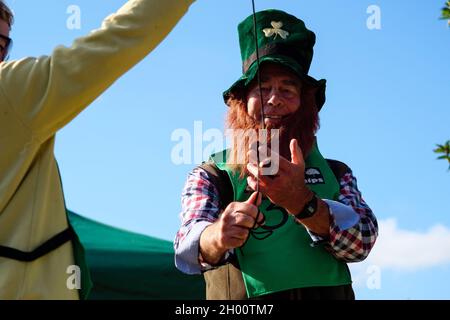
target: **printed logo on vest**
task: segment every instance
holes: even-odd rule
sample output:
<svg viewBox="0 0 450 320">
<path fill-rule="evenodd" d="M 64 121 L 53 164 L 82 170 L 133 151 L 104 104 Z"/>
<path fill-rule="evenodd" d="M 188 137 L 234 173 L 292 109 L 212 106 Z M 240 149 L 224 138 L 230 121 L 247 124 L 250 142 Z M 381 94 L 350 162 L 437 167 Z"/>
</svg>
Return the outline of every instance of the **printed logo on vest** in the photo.
<svg viewBox="0 0 450 320">
<path fill-rule="evenodd" d="M 315 167 L 309 167 L 311 168 L 307 168 L 305 172 L 305 183 L 308 184 L 325 184 L 324 178 L 319 168 Z"/>
</svg>

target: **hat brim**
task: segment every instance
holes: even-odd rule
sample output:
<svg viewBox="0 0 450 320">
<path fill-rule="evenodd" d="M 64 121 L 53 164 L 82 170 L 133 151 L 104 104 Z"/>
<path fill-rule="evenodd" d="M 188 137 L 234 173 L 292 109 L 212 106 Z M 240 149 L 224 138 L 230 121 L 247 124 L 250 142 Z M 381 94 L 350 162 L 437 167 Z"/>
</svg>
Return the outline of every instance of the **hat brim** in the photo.
<svg viewBox="0 0 450 320">
<path fill-rule="evenodd" d="M 318 110 L 320 111 L 325 102 L 326 98 L 325 99 L 326 79 L 317 80 L 313 78 L 305 73 L 300 65 L 293 59 L 286 56 L 278 55 L 271 55 L 269 56 L 265 56 L 260 58 L 260 66 L 264 63 L 275 63 L 280 64 L 292 70 L 302 81 L 311 86 L 317 88 L 316 93 L 316 102 Z M 255 61 L 250 67 L 245 74 L 238 79 L 229 89 L 223 92 L 223 97 L 226 104 L 230 96 L 235 90 L 247 88 L 250 83 L 254 80 L 257 75 L 258 69 L 258 63 Z"/>
</svg>

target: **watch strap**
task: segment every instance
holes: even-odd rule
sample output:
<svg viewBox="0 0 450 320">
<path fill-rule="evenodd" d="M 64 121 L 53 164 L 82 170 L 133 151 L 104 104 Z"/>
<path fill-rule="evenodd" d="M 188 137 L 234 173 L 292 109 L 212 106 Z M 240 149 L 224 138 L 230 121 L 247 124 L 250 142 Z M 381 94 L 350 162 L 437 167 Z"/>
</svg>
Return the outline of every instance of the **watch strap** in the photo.
<svg viewBox="0 0 450 320">
<path fill-rule="evenodd" d="M 308 201 L 303 208 L 299 213 L 295 215 L 296 218 L 301 220 L 304 219 L 312 217 L 317 211 L 318 205 L 318 199 L 316 195 L 314 194 L 311 200 Z"/>
</svg>

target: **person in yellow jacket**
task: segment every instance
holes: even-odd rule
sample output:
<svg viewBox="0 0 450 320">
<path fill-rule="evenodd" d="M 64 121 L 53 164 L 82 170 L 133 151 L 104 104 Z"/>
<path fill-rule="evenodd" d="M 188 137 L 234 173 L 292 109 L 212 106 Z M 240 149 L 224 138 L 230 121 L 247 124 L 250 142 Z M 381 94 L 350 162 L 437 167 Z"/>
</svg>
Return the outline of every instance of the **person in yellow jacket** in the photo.
<svg viewBox="0 0 450 320">
<path fill-rule="evenodd" d="M 59 46 L 48 56 L 30 57 L 14 61 L 4 61 L 10 43 L 9 34 L 12 22 L 12 14 L 4 3 L 0 3 L 0 123 L 0 299 L 73 299 L 86 298 L 77 290 L 67 285 L 69 267 L 76 266 L 76 237 L 73 233 L 67 218 L 59 174 L 54 155 L 55 134 L 92 102 L 117 79 L 154 49 L 166 36 L 186 12 L 194 0 L 130 0 L 114 14 L 106 18 L 100 28 L 77 40 L 69 47 Z"/>
</svg>

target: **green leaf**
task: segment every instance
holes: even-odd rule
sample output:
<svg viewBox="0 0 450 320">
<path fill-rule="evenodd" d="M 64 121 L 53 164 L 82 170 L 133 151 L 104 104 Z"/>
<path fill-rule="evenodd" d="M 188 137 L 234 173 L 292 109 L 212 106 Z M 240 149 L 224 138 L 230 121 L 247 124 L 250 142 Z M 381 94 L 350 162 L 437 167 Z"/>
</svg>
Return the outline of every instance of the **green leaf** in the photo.
<svg viewBox="0 0 450 320">
<path fill-rule="evenodd" d="M 435 153 L 444 154 L 436 158 L 439 160 L 445 159 L 448 161 L 449 165 L 448 171 L 450 171 L 450 140 L 447 140 L 445 144 L 443 145 L 439 144 L 435 144 L 437 148 L 433 150 Z M 449 27 L 450 25 L 450 19 L 449 21 Z"/>
<path fill-rule="evenodd" d="M 437 145 L 438 148 L 434 149 L 433 151 L 437 153 L 441 153 L 445 152 L 445 149 L 443 145 Z"/>
<path fill-rule="evenodd" d="M 446 3 L 446 7 L 443 7 L 441 10 L 441 15 L 440 19 L 449 19 L 450 21 L 450 1 L 447 1 Z"/>
</svg>

